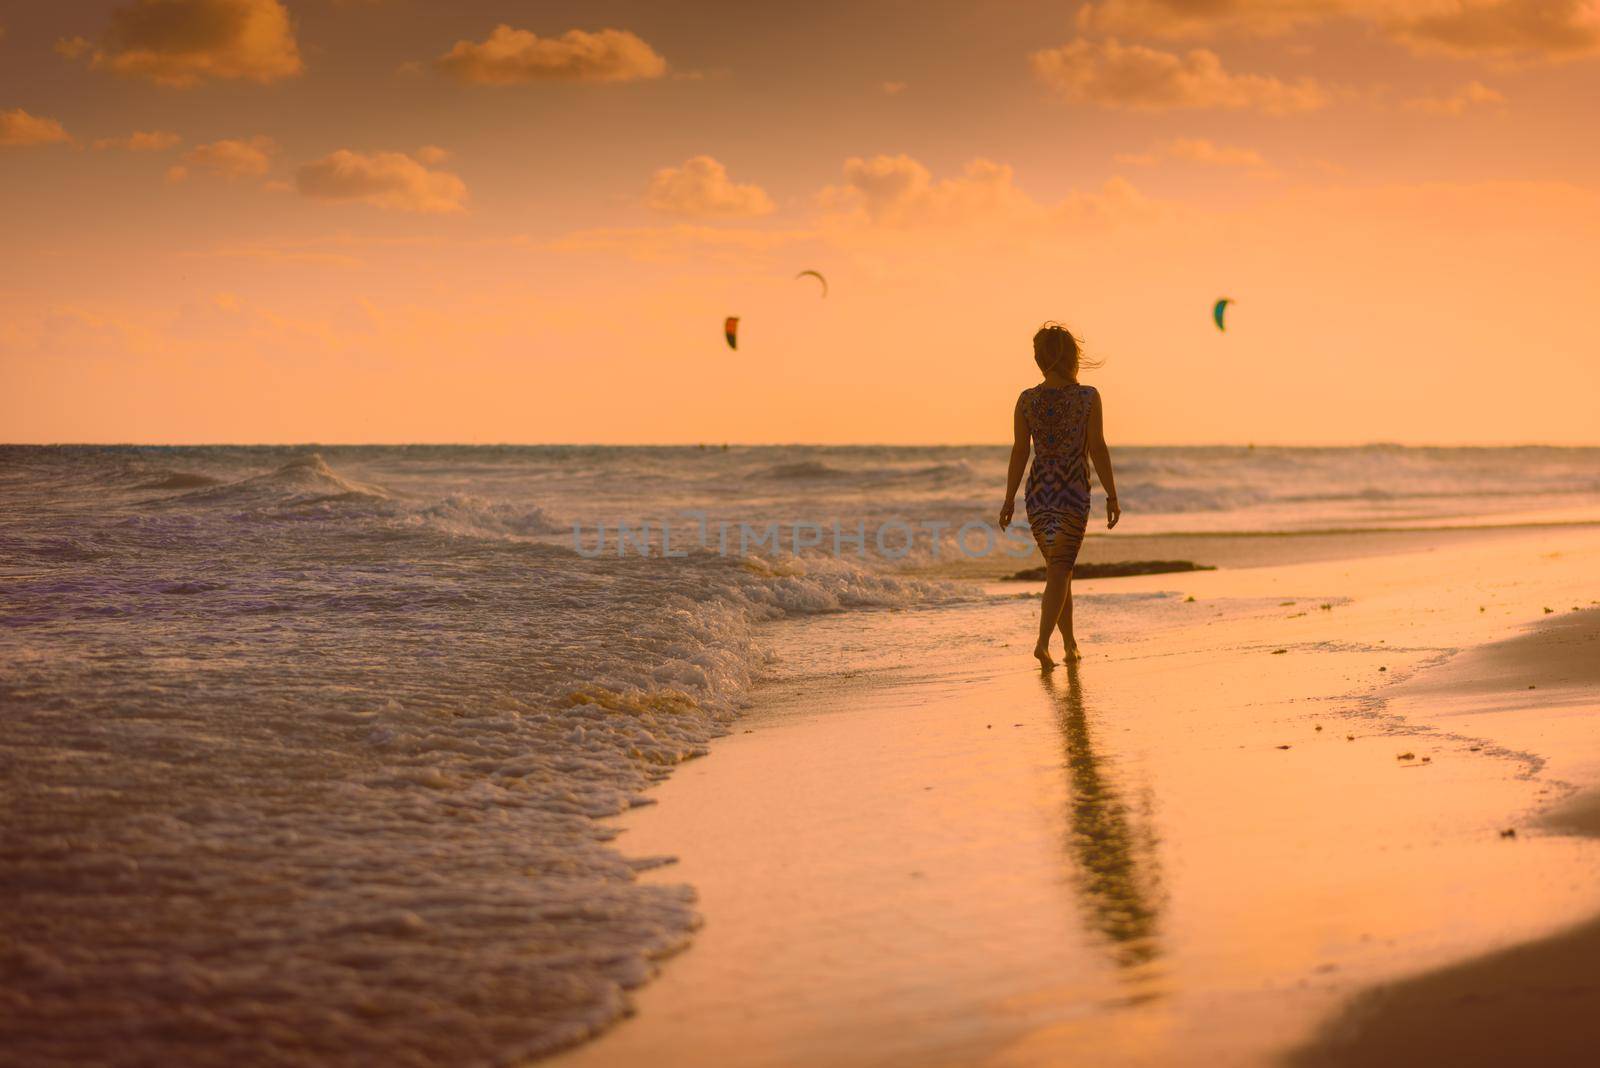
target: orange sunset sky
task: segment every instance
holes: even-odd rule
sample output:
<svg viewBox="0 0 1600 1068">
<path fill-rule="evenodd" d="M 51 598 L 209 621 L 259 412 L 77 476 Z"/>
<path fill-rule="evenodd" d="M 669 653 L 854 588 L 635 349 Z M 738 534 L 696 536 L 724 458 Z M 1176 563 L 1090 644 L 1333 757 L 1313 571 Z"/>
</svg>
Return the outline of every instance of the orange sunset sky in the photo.
<svg viewBox="0 0 1600 1068">
<path fill-rule="evenodd" d="M 1008 439 L 1014 394 L 1035 379 L 1028 338 L 1042 319 L 1061 318 L 1087 339 L 1114 443 L 1594 443 L 1599 440 L 1600 2 L 1592 0 L 1113 0 L 1066 2 L 520 3 L 507 0 L 9 0 L 0 4 L 0 440 L 16 442 L 997 442 Z M 1210 323 L 1219 296 L 1235 298 L 1226 335 Z M 728 314 L 744 318 L 737 354 L 720 336 Z M 827 274 L 831 295 L 793 275 L 807 267 Z"/>
</svg>

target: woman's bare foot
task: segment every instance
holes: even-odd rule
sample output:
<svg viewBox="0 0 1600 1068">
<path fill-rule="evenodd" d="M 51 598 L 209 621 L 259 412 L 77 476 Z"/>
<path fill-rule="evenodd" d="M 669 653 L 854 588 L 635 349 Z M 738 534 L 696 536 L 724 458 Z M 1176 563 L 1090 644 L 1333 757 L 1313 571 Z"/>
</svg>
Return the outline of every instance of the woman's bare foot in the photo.
<svg viewBox="0 0 1600 1068">
<path fill-rule="evenodd" d="M 1047 643 L 1041 642 L 1036 644 L 1033 654 L 1040 662 L 1042 667 L 1047 669 L 1055 667 L 1055 662 L 1050 655 Z"/>
<path fill-rule="evenodd" d="M 1078 646 L 1075 641 L 1068 641 L 1066 649 L 1066 660 L 1073 661 L 1081 660 L 1082 656 Z"/>
</svg>

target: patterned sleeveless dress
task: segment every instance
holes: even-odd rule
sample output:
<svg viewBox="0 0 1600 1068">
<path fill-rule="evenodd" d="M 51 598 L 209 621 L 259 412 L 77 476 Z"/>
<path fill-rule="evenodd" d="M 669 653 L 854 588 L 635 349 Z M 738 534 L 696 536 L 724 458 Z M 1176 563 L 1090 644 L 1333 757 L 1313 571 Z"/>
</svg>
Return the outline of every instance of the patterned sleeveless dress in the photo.
<svg viewBox="0 0 1600 1068">
<path fill-rule="evenodd" d="M 1085 533 L 1090 506 L 1090 491 L 1086 452 L 1088 425 L 1098 395 L 1092 386 L 1058 387 L 1042 384 L 1023 391 L 1021 402 L 1032 440 L 1033 460 L 1026 483 L 1025 500 L 1029 526 L 1046 561 L 1070 566 L 1075 562 Z"/>
</svg>

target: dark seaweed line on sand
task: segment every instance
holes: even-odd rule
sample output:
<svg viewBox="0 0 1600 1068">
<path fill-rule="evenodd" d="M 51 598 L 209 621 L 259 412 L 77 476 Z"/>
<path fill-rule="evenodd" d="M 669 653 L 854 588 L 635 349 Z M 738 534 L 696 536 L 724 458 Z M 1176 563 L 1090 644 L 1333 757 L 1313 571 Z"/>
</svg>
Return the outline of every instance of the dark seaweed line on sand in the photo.
<svg viewBox="0 0 1600 1068">
<path fill-rule="evenodd" d="M 1214 566 L 1197 564 L 1190 561 L 1126 561 L 1096 564 L 1077 564 L 1073 570 L 1073 577 L 1079 579 L 1107 578 L 1185 572 L 1216 570 Z M 1020 571 L 1007 577 L 1007 580 L 1042 581 L 1046 578 L 1046 569 L 1041 566 Z"/>
</svg>

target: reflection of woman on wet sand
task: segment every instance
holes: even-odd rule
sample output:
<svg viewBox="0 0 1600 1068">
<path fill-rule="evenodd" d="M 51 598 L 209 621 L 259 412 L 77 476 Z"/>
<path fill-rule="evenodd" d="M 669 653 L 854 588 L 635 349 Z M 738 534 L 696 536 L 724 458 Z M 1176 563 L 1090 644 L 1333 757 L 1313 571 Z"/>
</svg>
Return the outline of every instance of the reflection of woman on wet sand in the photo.
<svg viewBox="0 0 1600 1068">
<path fill-rule="evenodd" d="M 1103 432 L 1103 406 L 1097 389 L 1077 383 L 1082 353 L 1077 339 L 1060 324 L 1046 323 L 1033 337 L 1035 359 L 1045 381 L 1022 392 L 1014 409 L 1014 444 L 1010 459 L 1006 496 L 998 517 L 1003 531 L 1012 521 L 1015 497 L 1031 447 L 1034 457 L 1025 496 L 1029 525 L 1047 564 L 1038 639 L 1034 653 L 1044 667 L 1053 667 L 1049 646 L 1051 631 L 1059 627 L 1069 662 L 1079 656 L 1072 625 L 1071 574 L 1085 531 L 1090 506 L 1089 482 L 1086 458 L 1091 459 L 1106 495 L 1108 528 L 1116 526 L 1120 515 L 1109 454 Z"/>
<path fill-rule="evenodd" d="M 1129 811 L 1094 751 L 1076 663 L 1068 662 L 1066 688 L 1047 672 L 1042 681 L 1053 701 L 1064 736 L 1069 783 L 1068 849 L 1081 875 L 1081 896 L 1091 928 L 1110 940 L 1113 958 L 1124 968 L 1144 964 L 1159 956 L 1157 936 L 1160 902 L 1152 839 L 1135 827 Z"/>
</svg>

